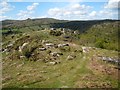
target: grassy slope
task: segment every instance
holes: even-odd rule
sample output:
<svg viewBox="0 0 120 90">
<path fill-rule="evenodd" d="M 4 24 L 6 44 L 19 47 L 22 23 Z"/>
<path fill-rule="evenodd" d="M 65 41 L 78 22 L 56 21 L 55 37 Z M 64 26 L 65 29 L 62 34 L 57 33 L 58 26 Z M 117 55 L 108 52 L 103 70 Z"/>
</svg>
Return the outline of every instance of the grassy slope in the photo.
<svg viewBox="0 0 120 90">
<path fill-rule="evenodd" d="M 97 59 L 97 55 L 107 56 L 112 57 L 116 57 L 118 56 L 118 52 L 116 51 L 101 49 L 92 49 L 87 53 L 74 52 L 74 50 L 82 48 L 81 47 L 81 46 L 77 44 L 70 42 L 66 42 L 70 44 L 70 46 L 71 50 L 65 52 L 61 51 L 64 54 L 56 59 L 61 61 L 61 63 L 59 64 L 53 65 L 49 65 L 41 61 L 31 61 L 25 58 L 26 59 L 19 59 L 15 57 L 14 56 L 17 53 L 13 54 L 11 50 L 11 53 L 7 54 L 6 53 L 2 53 L 3 55 L 3 87 L 9 87 L 14 88 L 12 87 L 21 88 L 25 87 L 32 88 L 37 88 L 35 87 L 43 88 L 47 88 L 45 87 L 52 88 L 56 88 L 65 87 L 65 88 L 69 87 L 73 88 L 78 87 L 83 88 L 90 87 L 88 88 L 96 87 L 96 88 L 100 87 L 105 88 L 103 87 L 112 88 L 117 88 L 118 86 L 117 69 L 114 68 L 114 65 L 100 61 Z M 41 44 L 41 41 L 39 40 L 48 40 L 53 43 L 65 43 L 60 35 L 59 37 L 49 35 L 48 31 L 31 31 L 29 32 L 24 32 L 28 35 L 30 35 L 30 37 L 32 40 L 32 42 L 28 40 L 30 43 L 29 45 L 32 45 L 36 39 L 37 41 L 38 39 L 37 44 Z M 11 35 L 6 36 L 8 37 L 4 37 L 4 39 L 3 43 L 7 43 L 11 41 L 15 41 L 17 39 L 24 37 L 24 35 L 22 34 L 15 34 L 13 39 L 11 39 Z M 40 52 L 39 50 L 40 54 L 37 56 L 41 56 L 38 58 L 43 59 L 47 56 L 49 57 L 49 55 L 44 51 Z M 77 56 L 74 60 L 70 60 L 70 61 L 66 59 L 69 54 L 73 54 Z M 61 50 L 52 48 L 52 49 L 49 50 L 55 51 L 59 51 Z M 14 59 L 11 59 L 7 56 L 9 56 L 13 55 L 13 58 Z M 18 46 L 19 45 L 23 42 L 18 42 Z M 3 47 L 5 47 L 4 44 Z"/>
<path fill-rule="evenodd" d="M 112 50 L 120 51 L 119 47 L 118 46 L 118 40 L 120 32 L 119 25 L 119 21 L 115 20 L 101 20 L 85 21 L 70 21 L 58 20 L 50 18 L 44 18 L 42 19 L 30 19 L 18 21 L 14 20 L 8 20 L 2 21 L 3 27 L 5 29 L 3 33 L 4 34 L 6 33 L 6 29 L 11 28 L 15 30 L 14 33 L 24 32 L 31 31 L 40 31 L 42 28 L 44 31 L 45 27 L 47 29 L 51 27 L 56 28 L 65 28 L 73 30 L 78 30 L 80 33 L 80 35 L 75 35 L 77 36 L 71 35 L 71 37 L 73 36 L 72 40 L 75 37 L 80 40 L 78 41 L 77 39 L 76 43 L 89 46 L 94 46 L 100 48 Z M 74 39 L 73 41 L 75 41 Z"/>
</svg>

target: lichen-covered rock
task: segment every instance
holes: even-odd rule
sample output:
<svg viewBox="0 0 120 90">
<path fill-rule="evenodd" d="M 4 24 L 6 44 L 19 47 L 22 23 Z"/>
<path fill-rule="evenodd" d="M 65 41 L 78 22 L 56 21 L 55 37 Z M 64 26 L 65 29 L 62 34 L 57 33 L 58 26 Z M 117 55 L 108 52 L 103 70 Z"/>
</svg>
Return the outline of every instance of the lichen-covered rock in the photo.
<svg viewBox="0 0 120 90">
<path fill-rule="evenodd" d="M 67 58 L 67 60 L 72 60 L 77 56 L 73 55 L 69 55 Z"/>
</svg>

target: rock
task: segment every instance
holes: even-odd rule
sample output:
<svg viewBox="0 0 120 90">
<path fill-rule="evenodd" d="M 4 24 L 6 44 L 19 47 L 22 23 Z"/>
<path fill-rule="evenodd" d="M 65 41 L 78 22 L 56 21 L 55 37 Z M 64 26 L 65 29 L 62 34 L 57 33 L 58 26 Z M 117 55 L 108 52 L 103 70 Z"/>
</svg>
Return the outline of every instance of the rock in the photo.
<svg viewBox="0 0 120 90">
<path fill-rule="evenodd" d="M 114 63 L 119 64 L 120 62 L 119 63 L 120 60 L 119 59 L 115 59 L 110 57 L 98 56 L 98 59 L 112 63 L 116 64 Z"/>
<path fill-rule="evenodd" d="M 25 43 L 21 46 L 19 46 L 19 52 L 22 52 L 23 48 L 29 43 Z"/>
<path fill-rule="evenodd" d="M 54 46 L 54 44 L 52 43 L 47 43 L 45 44 L 47 48 L 55 47 Z"/>
<path fill-rule="evenodd" d="M 21 73 L 17 73 L 17 75 L 21 75 Z"/>
<path fill-rule="evenodd" d="M 5 47 L 7 48 L 14 46 L 13 45 L 11 42 L 10 44 Z"/>
<path fill-rule="evenodd" d="M 2 53 L 3 52 L 7 52 L 9 50 L 7 49 L 3 49 Z"/>
<path fill-rule="evenodd" d="M 64 54 L 58 52 L 54 52 L 49 54 L 51 54 L 51 55 L 55 57 L 59 57 L 59 56 Z"/>
<path fill-rule="evenodd" d="M 40 51 L 44 51 L 48 49 L 45 48 L 39 48 Z"/>
<path fill-rule="evenodd" d="M 21 48 L 23 48 L 29 43 L 24 43 Z"/>
<path fill-rule="evenodd" d="M 58 44 L 58 48 L 59 47 L 69 46 L 69 44 Z"/>
<path fill-rule="evenodd" d="M 72 55 L 69 55 L 67 58 L 67 60 L 72 60 L 77 56 Z"/>
<path fill-rule="evenodd" d="M 82 47 L 83 52 L 85 53 L 89 52 L 88 51 L 87 47 Z"/>
<path fill-rule="evenodd" d="M 20 56 L 20 58 L 25 58 L 25 56 Z"/>
<path fill-rule="evenodd" d="M 50 65 L 54 65 L 58 63 L 56 62 L 49 62 Z"/>
<path fill-rule="evenodd" d="M 39 71 L 42 73 L 47 73 L 47 71 Z"/>
</svg>

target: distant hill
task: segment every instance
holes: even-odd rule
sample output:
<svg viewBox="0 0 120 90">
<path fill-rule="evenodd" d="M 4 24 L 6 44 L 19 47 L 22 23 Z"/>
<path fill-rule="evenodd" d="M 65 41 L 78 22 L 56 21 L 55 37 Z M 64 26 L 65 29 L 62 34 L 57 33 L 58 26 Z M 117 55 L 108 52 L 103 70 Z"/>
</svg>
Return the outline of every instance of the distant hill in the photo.
<svg viewBox="0 0 120 90">
<path fill-rule="evenodd" d="M 104 23 L 115 22 L 118 20 L 107 20 L 109 19 L 105 20 L 96 20 L 82 21 L 75 21 L 61 20 L 50 18 L 33 19 L 27 18 L 29 19 L 23 20 L 6 20 L 2 21 L 2 27 L 3 29 L 10 28 L 19 28 L 24 27 L 37 26 L 45 28 L 66 28 L 74 30 L 79 30 L 81 32 L 85 31 L 91 27 L 92 26 L 96 24 Z"/>
<path fill-rule="evenodd" d="M 58 23 L 63 23 L 68 21 L 64 20 L 59 20 L 51 18 L 47 18 L 35 19 L 31 19 L 29 18 L 25 20 L 6 20 L 2 21 L 2 26 L 3 30 L 5 28 L 13 28 L 17 27 L 18 28 L 24 27 L 28 26 L 26 27 L 31 26 L 37 26 L 48 25 L 46 26 L 50 27 L 50 24 L 55 23 L 53 24 Z"/>
<path fill-rule="evenodd" d="M 48 29 L 53 28 L 66 28 L 66 30 L 69 29 L 72 31 L 74 30 L 78 30 L 80 34 L 81 35 L 74 36 L 74 35 L 71 37 L 79 37 L 78 40 L 80 44 L 90 46 L 94 46 L 107 49 L 117 50 L 119 51 L 118 47 L 119 41 L 118 43 L 118 38 L 120 38 L 120 31 L 119 26 L 120 21 L 118 20 L 108 20 L 110 19 L 102 20 L 96 20 L 80 21 L 75 21 L 61 20 L 50 18 L 33 19 L 27 18 L 29 19 L 23 20 L 6 20 L 2 21 L 2 29 L 5 30 L 14 29 L 19 30 L 19 29 L 24 31 L 37 30 L 42 30 L 46 28 Z"/>
</svg>

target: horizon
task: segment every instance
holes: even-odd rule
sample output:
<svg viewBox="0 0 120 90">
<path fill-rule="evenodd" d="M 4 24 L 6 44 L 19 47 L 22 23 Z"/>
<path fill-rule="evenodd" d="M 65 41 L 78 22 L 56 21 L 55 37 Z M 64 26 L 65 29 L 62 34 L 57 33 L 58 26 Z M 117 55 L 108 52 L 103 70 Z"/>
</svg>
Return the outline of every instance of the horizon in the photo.
<svg viewBox="0 0 120 90">
<path fill-rule="evenodd" d="M 90 20 L 92 19 L 86 20 L 66 20 L 68 19 L 64 20 L 66 19 L 61 19 L 49 18 L 45 17 L 47 18 L 31 18 L 33 19 L 29 18 L 23 20 L 11 19 L 0 20 L 0 22 L 3 21 L 11 20 L 12 22 L 12 20 L 15 21 L 13 20 L 18 21 L 22 21 L 30 19 L 30 20 L 43 19 L 52 19 L 59 20 L 72 21 L 95 21 L 99 20 L 97 21 L 108 20 L 114 20 L 119 21 L 119 19 L 96 19 Z"/>
<path fill-rule="evenodd" d="M 78 2 L 10 2 L 2 1 L 1 0 L 0 5 L 2 8 L 0 12 L 0 21 L 2 21 L 7 19 L 12 20 L 25 20 L 29 18 L 31 19 L 42 18 L 52 18 L 62 20 L 71 20 L 69 21 L 78 20 L 85 20 L 83 21 L 90 20 L 96 20 L 113 19 L 118 20 L 118 11 L 120 7 L 118 5 L 118 1 L 120 0 L 108 0 L 110 1 L 102 2 L 82 2 L 84 1 Z"/>
</svg>

